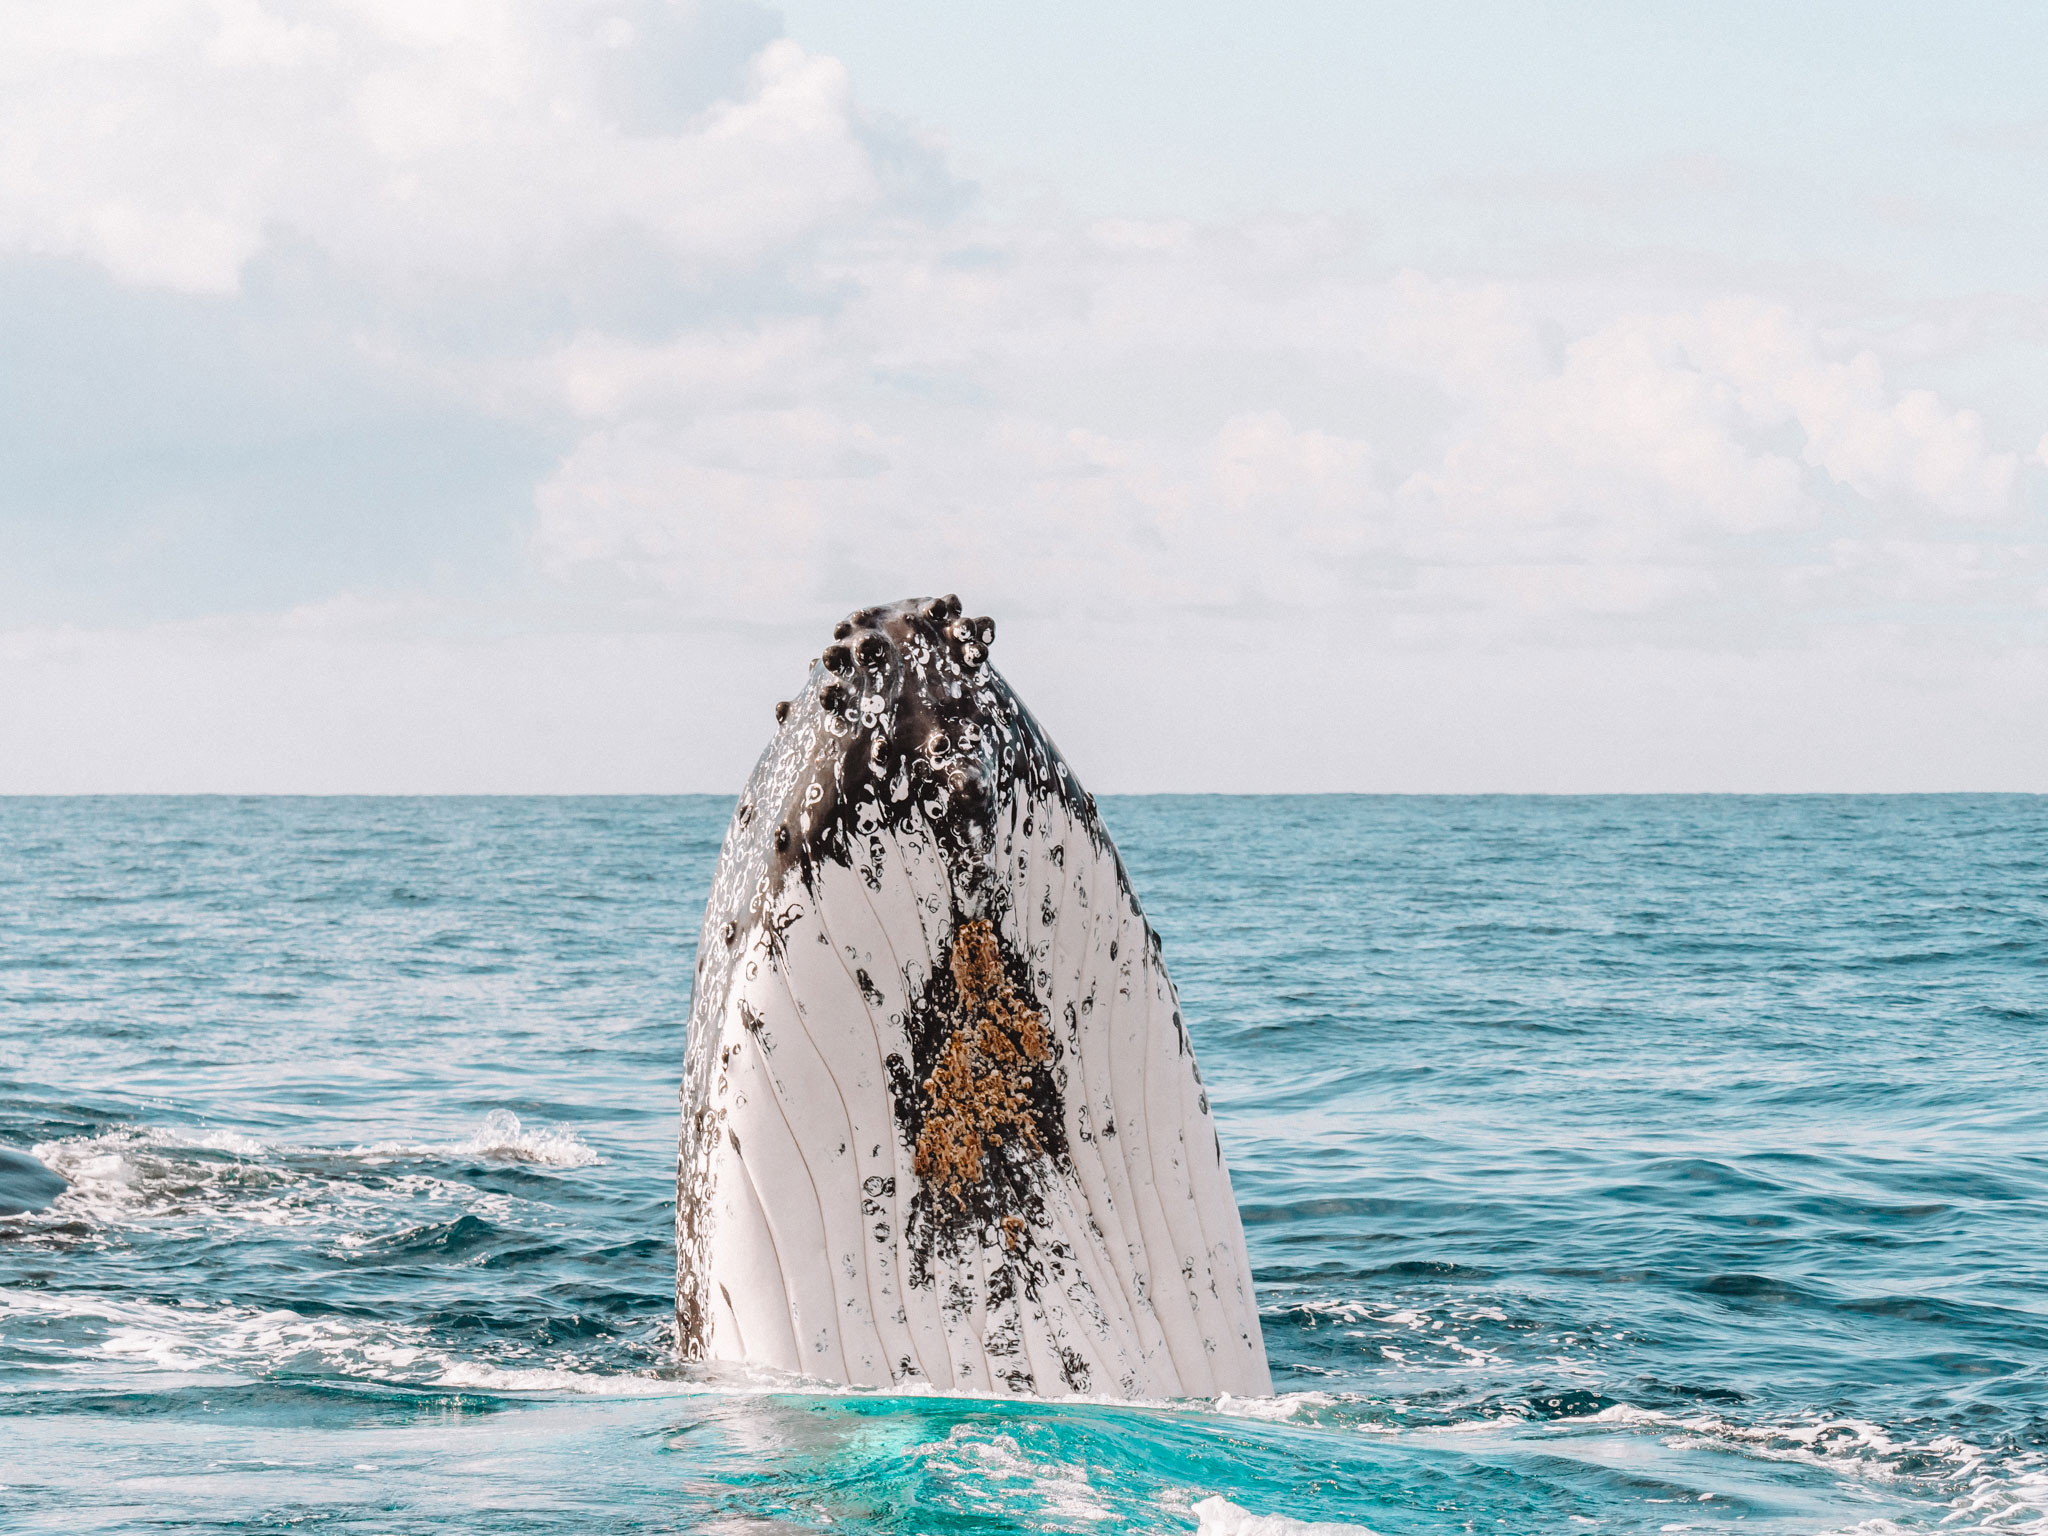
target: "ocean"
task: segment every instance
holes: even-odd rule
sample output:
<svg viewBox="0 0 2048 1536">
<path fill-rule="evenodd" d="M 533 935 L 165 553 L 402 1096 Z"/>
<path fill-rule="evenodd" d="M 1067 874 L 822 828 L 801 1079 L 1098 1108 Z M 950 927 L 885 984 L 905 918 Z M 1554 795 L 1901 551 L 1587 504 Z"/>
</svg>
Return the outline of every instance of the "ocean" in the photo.
<svg viewBox="0 0 2048 1536">
<path fill-rule="evenodd" d="M 1102 810 L 1163 941 L 1218 1117 L 1257 1273 L 1276 1396 L 1214 1403 L 1072 1404 L 707 1383 L 674 1361 L 672 1212 L 676 1105 L 698 917 L 731 803 L 724 798 L 0 799 L 0 1146 L 28 1149 L 71 1182 L 49 1210 L 0 1219 L 0 1529 L 61 1532 L 1194 1532 L 1262 1536 L 1476 1532 L 2048 1532 L 2048 797 L 1105 797 Z"/>
</svg>

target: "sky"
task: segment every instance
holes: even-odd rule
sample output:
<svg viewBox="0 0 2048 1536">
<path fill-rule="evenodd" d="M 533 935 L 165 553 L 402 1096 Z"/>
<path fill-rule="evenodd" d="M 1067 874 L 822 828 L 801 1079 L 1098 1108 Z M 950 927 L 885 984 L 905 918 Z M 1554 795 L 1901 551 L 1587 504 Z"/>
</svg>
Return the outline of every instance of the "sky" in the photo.
<svg viewBox="0 0 2048 1536">
<path fill-rule="evenodd" d="M 947 590 L 1000 625 L 994 659 L 1096 790 L 1462 792 L 2048 790 L 2048 12 L 2030 5 L 1158 3 L 665 0 L 19 0 L 0 15 L 0 792 L 732 792 L 842 612 Z"/>
</svg>

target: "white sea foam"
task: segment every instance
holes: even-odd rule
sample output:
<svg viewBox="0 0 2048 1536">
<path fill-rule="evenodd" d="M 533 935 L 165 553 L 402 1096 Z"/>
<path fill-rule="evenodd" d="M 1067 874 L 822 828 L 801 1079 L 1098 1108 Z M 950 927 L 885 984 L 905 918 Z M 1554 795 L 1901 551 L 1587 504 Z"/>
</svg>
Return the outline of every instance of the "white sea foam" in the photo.
<svg viewBox="0 0 2048 1536">
<path fill-rule="evenodd" d="M 1375 1536 L 1369 1527 L 1357 1524 L 1298 1520 L 1284 1516 L 1251 1512 L 1218 1496 L 1211 1496 L 1196 1503 L 1193 1508 L 1199 1520 L 1198 1536 Z"/>
<path fill-rule="evenodd" d="M 1346 1400 L 1345 1395 L 1319 1391 L 1310 1391 L 1253 1398 L 1225 1394 L 1208 1406 L 1216 1412 L 1228 1415 L 1270 1421 L 1283 1422 L 1299 1419 L 1316 1409 L 1334 1406 Z"/>
<path fill-rule="evenodd" d="M 697 1383 L 682 1382 L 646 1374 L 590 1371 L 540 1366 L 514 1367 L 473 1360 L 453 1360 L 423 1384 L 433 1387 L 496 1394 L 528 1394 L 553 1393 L 608 1397 L 671 1396 L 700 1396 L 717 1390 Z"/>
<path fill-rule="evenodd" d="M 39 1143 L 31 1150 L 69 1183 L 50 1208 L 51 1216 L 117 1222 L 143 1212 L 174 1214 L 222 1204 L 230 1197 L 242 1208 L 242 1220 L 281 1220 L 278 1209 L 262 1200 L 263 1192 L 287 1180 L 284 1174 L 254 1161 L 268 1150 L 262 1143 L 231 1131 L 208 1131 L 126 1126 L 92 1136 Z"/>
<path fill-rule="evenodd" d="M 1010 1513 L 1018 1499 L 1027 1497 L 1034 1506 L 1033 1523 L 1058 1528 L 1078 1523 L 1086 1527 L 1113 1518 L 1115 1512 L 1102 1501 L 1085 1465 L 1027 1452 L 1012 1435 L 972 1425 L 957 1425 L 932 1453 L 956 1496 L 983 1507 L 988 1515 Z"/>
<path fill-rule="evenodd" d="M 364 1190 L 351 1168 L 385 1169 L 394 1160 L 468 1158 L 567 1168 L 590 1166 L 603 1160 L 574 1133 L 563 1128 L 523 1125 L 516 1114 L 500 1108 L 491 1112 L 471 1136 L 456 1142 L 388 1142 L 345 1148 L 267 1143 L 231 1130 L 126 1125 L 93 1135 L 38 1143 L 32 1152 L 69 1184 L 43 1217 L 43 1222 L 83 1219 L 113 1227 L 144 1218 L 169 1223 L 172 1231 L 224 1223 L 281 1227 L 335 1223 L 380 1228 L 379 1210 L 406 1201 L 445 1199 L 484 1214 L 504 1198 L 417 1170 L 382 1174 L 377 1190 Z"/>
<path fill-rule="evenodd" d="M 106 1230 L 147 1224 L 158 1236 L 190 1236 L 249 1228 L 330 1228 L 337 1248 L 359 1246 L 387 1233 L 394 1212 L 404 1212 L 411 1222 L 433 1208 L 503 1217 L 515 1202 L 507 1196 L 417 1170 L 380 1172 L 373 1186 L 361 1178 L 361 1161 L 344 1149 L 268 1145 L 231 1132 L 202 1132 L 158 1127 L 122 1127 L 92 1136 L 37 1144 L 35 1154 L 70 1182 L 47 1211 L 29 1219 L 28 1233 L 83 1220 Z"/>
<path fill-rule="evenodd" d="M 1354 1299 L 1319 1298 L 1289 1302 L 1268 1311 L 1309 1314 L 1322 1326 L 1337 1328 L 1342 1336 L 1370 1343 L 1382 1360 L 1413 1368 L 1475 1369 L 1500 1365 L 1503 1357 L 1470 1336 L 1485 1325 L 1506 1322 L 1506 1314 L 1495 1306 L 1440 1305 L 1433 1309 L 1413 1304 L 1381 1309 Z M 1584 1372 L 1576 1363 L 1560 1361 L 1568 1369 Z M 1387 1331 L 1398 1329 L 1397 1342 L 1386 1337 Z"/>
</svg>

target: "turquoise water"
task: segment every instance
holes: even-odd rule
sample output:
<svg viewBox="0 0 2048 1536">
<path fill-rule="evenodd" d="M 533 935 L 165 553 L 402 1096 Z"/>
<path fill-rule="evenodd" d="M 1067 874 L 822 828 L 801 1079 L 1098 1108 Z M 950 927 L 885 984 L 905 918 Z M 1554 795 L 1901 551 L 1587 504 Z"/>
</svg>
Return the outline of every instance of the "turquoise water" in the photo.
<svg viewBox="0 0 2048 1536">
<path fill-rule="evenodd" d="M 1320 1523 L 1379 1532 L 2048 1532 L 2048 803 L 2031 797 L 1761 798 L 1123 799 L 1104 803 L 1180 985 L 1243 1203 L 1279 1396 L 1217 1405 L 1079 1406 L 778 1390 L 693 1380 L 670 1360 L 674 1106 L 698 912 L 730 803 L 722 800 L 0 800 L 0 1145 L 32 1148 L 73 1183 L 50 1211 L 0 1220 L 0 1525 L 10 1530 L 1307 1532 Z"/>
</svg>

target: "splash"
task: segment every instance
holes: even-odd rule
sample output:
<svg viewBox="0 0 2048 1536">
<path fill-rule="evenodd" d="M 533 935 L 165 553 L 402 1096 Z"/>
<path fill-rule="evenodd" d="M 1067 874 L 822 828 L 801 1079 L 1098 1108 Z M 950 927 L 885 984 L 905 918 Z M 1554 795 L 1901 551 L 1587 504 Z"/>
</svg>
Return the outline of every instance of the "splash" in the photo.
<svg viewBox="0 0 2048 1536">
<path fill-rule="evenodd" d="M 598 1163 L 600 1159 L 574 1132 L 556 1127 L 525 1128 L 516 1113 L 500 1108 L 491 1111 L 473 1137 L 451 1149 L 456 1152 L 481 1158 L 565 1168 L 585 1167 Z"/>
</svg>

